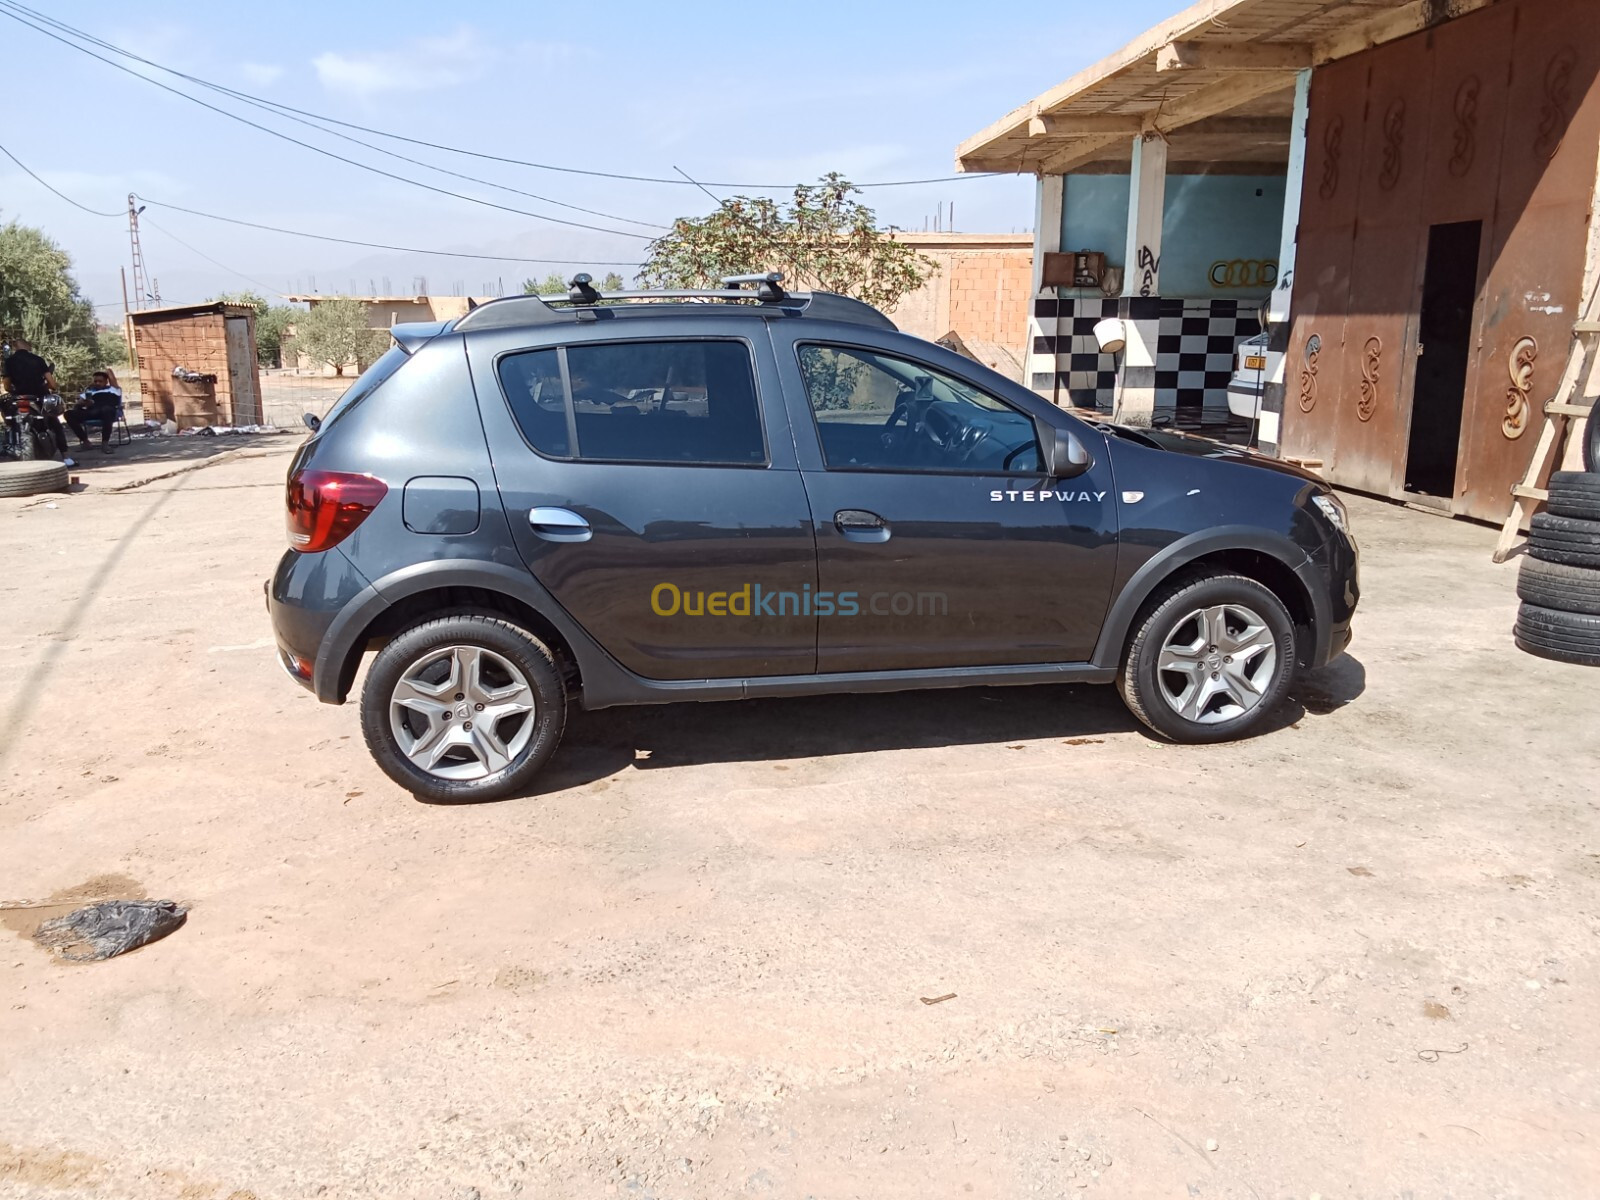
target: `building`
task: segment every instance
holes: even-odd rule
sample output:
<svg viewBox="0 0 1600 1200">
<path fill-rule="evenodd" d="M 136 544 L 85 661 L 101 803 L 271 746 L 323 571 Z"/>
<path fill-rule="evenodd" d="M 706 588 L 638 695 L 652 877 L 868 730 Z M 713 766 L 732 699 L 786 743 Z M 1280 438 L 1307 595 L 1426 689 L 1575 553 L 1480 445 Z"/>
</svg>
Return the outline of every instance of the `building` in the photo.
<svg viewBox="0 0 1600 1200">
<path fill-rule="evenodd" d="M 1485 519 L 1503 519 L 1537 438 L 1542 406 L 1564 371 L 1575 317 L 1593 297 L 1600 259 L 1595 212 L 1600 135 L 1600 39 L 1588 33 L 1597 6 L 1580 0 L 1202 0 L 972 137 L 956 151 L 962 170 L 1026 171 L 1039 177 L 1028 375 L 1033 388 L 1104 408 L 1119 384 L 1126 414 L 1137 420 L 1217 406 L 1237 341 L 1258 331 L 1257 311 L 1267 303 L 1273 351 L 1260 435 L 1268 448 L 1318 463 L 1331 482 Z M 1097 353 L 1091 326 L 1105 314 L 1125 317 L 1125 362 Z M 1099 288 L 1072 287 L 1074 271 L 1088 284 L 1104 254 Z"/>
<path fill-rule="evenodd" d="M 896 232 L 893 236 L 935 263 L 936 270 L 922 287 L 904 297 L 889 314 L 902 331 L 945 344 L 1016 380 L 1022 380 L 1027 349 L 1027 326 L 1033 255 L 1033 234 L 988 234 Z"/>
<path fill-rule="evenodd" d="M 922 287 L 903 298 L 890 315 L 901 329 L 930 340 L 939 340 L 1013 378 L 1021 380 L 1027 344 L 1028 301 L 1033 253 L 1033 235 L 896 232 L 893 236 L 933 262 L 936 269 Z M 357 297 L 366 307 L 369 327 L 381 330 L 402 322 L 447 320 L 464 314 L 471 303 L 482 303 L 486 298 L 418 295 Z M 313 362 L 293 349 L 293 329 L 284 337 L 282 362 L 299 370 L 331 373 L 333 368 Z M 296 295 L 285 299 L 311 307 L 335 297 L 324 295 Z"/>
<path fill-rule="evenodd" d="M 201 304 L 140 309 L 129 314 L 133 340 L 132 351 L 140 382 L 142 410 L 146 420 L 173 420 L 181 428 L 259 424 L 261 420 L 261 392 L 255 333 L 255 309 L 251 306 L 214 301 Z"/>
</svg>

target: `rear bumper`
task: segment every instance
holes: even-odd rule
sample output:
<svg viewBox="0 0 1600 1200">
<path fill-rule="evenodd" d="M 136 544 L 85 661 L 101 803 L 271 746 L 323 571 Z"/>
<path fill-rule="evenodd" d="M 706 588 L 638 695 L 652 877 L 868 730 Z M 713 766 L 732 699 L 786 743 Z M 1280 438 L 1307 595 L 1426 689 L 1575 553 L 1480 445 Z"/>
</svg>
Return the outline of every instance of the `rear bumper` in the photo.
<svg viewBox="0 0 1600 1200">
<path fill-rule="evenodd" d="M 335 664 L 331 670 L 326 662 L 329 632 L 353 600 L 371 586 L 337 548 L 319 553 L 285 552 L 271 578 L 266 582 L 266 600 L 281 663 L 291 677 L 326 702 L 339 702 L 337 675 L 344 664 Z"/>
</svg>

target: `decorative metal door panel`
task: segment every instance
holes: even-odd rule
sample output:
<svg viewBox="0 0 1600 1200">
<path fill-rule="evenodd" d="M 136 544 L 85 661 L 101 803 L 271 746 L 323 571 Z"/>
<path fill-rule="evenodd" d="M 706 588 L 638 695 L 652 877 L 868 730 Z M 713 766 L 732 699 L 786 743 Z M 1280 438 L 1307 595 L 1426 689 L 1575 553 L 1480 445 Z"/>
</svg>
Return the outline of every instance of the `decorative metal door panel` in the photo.
<svg viewBox="0 0 1600 1200">
<path fill-rule="evenodd" d="M 1600 132 L 1600 40 L 1593 35 L 1595 8 L 1591 0 L 1520 0 L 1512 8 L 1516 26 L 1511 37 L 1511 78 L 1498 166 L 1498 203 L 1489 243 L 1476 369 L 1470 380 L 1463 425 L 1460 512 L 1492 521 L 1502 519 L 1510 507 L 1509 487 L 1523 474 L 1536 442 L 1544 407 L 1563 371 L 1580 297 L 1584 250 Z"/>
<path fill-rule="evenodd" d="M 1280 442 L 1284 455 L 1331 460 L 1334 454 L 1335 417 L 1341 388 L 1344 315 L 1348 306 L 1368 70 L 1364 62 L 1350 58 L 1315 70 L 1309 98 L 1306 159 L 1291 306 L 1292 327 L 1285 362 L 1285 395 Z"/>
<path fill-rule="evenodd" d="M 1419 229 L 1424 182 L 1433 60 L 1428 37 L 1413 37 L 1382 47 L 1370 57 L 1357 211 L 1331 476 L 1349 486 L 1388 494 L 1401 489 L 1415 352 L 1415 323 L 1420 294 Z"/>
<path fill-rule="evenodd" d="M 1506 108 L 1506 83 L 1511 65 L 1511 43 L 1516 14 L 1514 5 L 1499 5 L 1477 14 L 1469 21 L 1446 22 L 1428 35 L 1433 45 L 1433 100 L 1427 125 L 1418 127 L 1419 136 L 1426 130 L 1422 224 L 1426 226 L 1472 220 L 1488 221 L 1494 212 L 1497 173 Z"/>
</svg>

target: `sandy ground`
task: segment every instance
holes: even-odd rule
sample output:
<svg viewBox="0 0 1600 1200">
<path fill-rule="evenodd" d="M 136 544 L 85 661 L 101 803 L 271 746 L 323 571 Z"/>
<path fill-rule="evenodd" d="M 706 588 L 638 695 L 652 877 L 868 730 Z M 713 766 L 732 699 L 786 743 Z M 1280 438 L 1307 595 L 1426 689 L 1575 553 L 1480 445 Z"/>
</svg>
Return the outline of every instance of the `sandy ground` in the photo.
<svg viewBox="0 0 1600 1200">
<path fill-rule="evenodd" d="M 1489 564 L 1490 530 L 1353 500 L 1367 588 L 1352 656 L 1300 685 L 1276 729 L 1243 745 L 1168 747 L 1139 732 L 1110 689 L 1056 687 L 669 707 L 578 714 L 538 796 L 479 807 L 427 806 L 394 789 L 366 758 L 354 710 L 320 707 L 274 664 L 259 583 L 281 550 L 285 437 L 122 492 L 152 469 L 127 459 L 101 464 L 77 494 L 0 502 L 0 620 L 10 645 L 0 696 L 0 901 L 44 903 L 139 892 L 192 905 L 187 925 L 162 942 L 101 965 L 62 964 L 19 935 L 34 918 L 11 910 L 0 933 L 0 1195 L 261 1200 L 295 1197 L 1014 1197 L 1581 1197 L 1600 1179 L 1600 998 L 1599 673 L 1522 656 L 1510 643 L 1515 568 Z"/>
</svg>

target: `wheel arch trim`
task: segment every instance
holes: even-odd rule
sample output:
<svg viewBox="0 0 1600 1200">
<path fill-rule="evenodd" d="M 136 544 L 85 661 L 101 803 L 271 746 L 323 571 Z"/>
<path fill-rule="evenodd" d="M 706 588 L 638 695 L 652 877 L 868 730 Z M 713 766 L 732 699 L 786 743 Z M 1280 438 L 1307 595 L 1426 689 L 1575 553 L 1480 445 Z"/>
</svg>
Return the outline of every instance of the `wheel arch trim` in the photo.
<svg viewBox="0 0 1600 1200">
<path fill-rule="evenodd" d="M 1109 608 L 1090 661 L 1097 666 L 1118 669 L 1136 616 L 1151 595 L 1177 572 L 1200 559 L 1225 551 L 1253 551 L 1274 559 L 1295 576 L 1301 586 L 1311 614 L 1313 644 L 1307 657 L 1311 662 L 1322 662 L 1331 617 L 1329 601 L 1319 586 L 1313 561 L 1306 551 L 1289 538 L 1249 526 L 1221 526 L 1194 533 L 1170 543 L 1148 559 L 1123 586 Z"/>
</svg>

